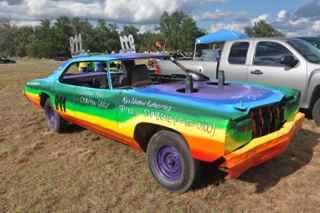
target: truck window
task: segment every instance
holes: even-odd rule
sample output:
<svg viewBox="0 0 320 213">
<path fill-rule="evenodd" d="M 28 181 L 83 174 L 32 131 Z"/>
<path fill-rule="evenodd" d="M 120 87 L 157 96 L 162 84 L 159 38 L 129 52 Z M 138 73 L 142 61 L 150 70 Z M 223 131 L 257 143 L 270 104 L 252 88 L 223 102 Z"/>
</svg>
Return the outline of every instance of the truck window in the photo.
<svg viewBox="0 0 320 213">
<path fill-rule="evenodd" d="M 281 62 L 281 58 L 288 55 L 293 55 L 287 48 L 280 44 L 276 42 L 259 42 L 256 48 L 256 50 L 253 64 L 255 65 L 268 66 L 284 66 Z"/>
<path fill-rule="evenodd" d="M 242 65 L 246 63 L 247 55 L 249 47 L 249 43 L 247 42 L 236 42 L 238 43 L 234 43 L 231 48 L 229 58 L 228 60 L 230 64 L 238 64 Z"/>
<path fill-rule="evenodd" d="M 319 49 L 304 41 L 299 39 L 291 39 L 287 41 L 288 43 L 289 44 L 296 50 L 308 61 L 312 63 L 320 64 L 320 51 L 319 53 L 320 45 L 320 40 L 319 43 Z"/>
<path fill-rule="evenodd" d="M 198 44 L 196 48 L 195 57 L 196 60 L 207 61 L 216 61 L 217 58 L 220 57 L 222 48 L 223 48 L 224 44 L 224 42 L 219 42 L 221 43 L 202 44 Z"/>
</svg>

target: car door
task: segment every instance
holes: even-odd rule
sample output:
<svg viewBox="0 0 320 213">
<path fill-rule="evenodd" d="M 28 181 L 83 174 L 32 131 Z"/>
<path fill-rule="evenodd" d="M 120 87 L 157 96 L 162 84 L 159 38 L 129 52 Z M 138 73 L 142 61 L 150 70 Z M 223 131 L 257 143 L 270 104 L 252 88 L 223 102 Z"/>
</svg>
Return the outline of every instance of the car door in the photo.
<svg viewBox="0 0 320 213">
<path fill-rule="evenodd" d="M 97 75 L 95 72 L 89 74 L 85 73 L 72 75 L 67 75 L 68 81 L 62 79 L 58 79 L 54 88 L 55 98 L 54 96 L 56 109 L 63 118 L 78 125 L 95 131 L 107 136 L 113 137 L 114 133 L 118 131 L 118 118 L 117 103 L 118 103 L 121 91 L 110 89 L 108 84 L 105 88 L 94 88 L 84 83 L 79 80 L 91 75 L 91 77 Z M 70 81 L 73 77 L 77 81 Z M 107 72 L 105 77 L 107 80 Z"/>
<path fill-rule="evenodd" d="M 249 62 L 248 55 L 250 45 L 248 41 L 240 41 L 242 42 L 237 42 L 227 43 L 225 46 L 224 52 L 228 53 L 230 54 L 223 54 L 221 60 L 221 65 L 219 70 L 225 71 L 225 76 L 227 80 L 247 81 L 248 77 Z"/>
<path fill-rule="evenodd" d="M 255 48 L 254 55 L 252 59 L 252 64 L 249 70 L 249 75 L 248 82 L 254 82 L 268 84 L 275 86 L 294 88 L 301 91 L 304 89 L 306 74 L 306 65 L 305 61 L 299 54 L 298 55 L 294 49 L 282 42 L 276 41 L 259 41 L 255 43 Z M 284 57 L 289 55 L 292 56 L 297 60 L 295 67 L 289 67 L 281 63 L 281 61 Z"/>
</svg>

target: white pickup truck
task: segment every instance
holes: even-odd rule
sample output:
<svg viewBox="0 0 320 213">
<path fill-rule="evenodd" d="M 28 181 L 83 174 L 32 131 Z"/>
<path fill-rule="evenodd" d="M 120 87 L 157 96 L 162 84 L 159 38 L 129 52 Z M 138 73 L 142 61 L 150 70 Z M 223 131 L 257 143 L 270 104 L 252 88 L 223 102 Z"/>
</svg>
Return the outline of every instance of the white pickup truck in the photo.
<svg viewBox="0 0 320 213">
<path fill-rule="evenodd" d="M 300 108 L 308 110 L 318 125 L 320 125 L 320 51 L 308 43 L 300 39 L 280 38 L 264 38 L 250 39 L 252 38 L 225 42 L 222 46 L 220 56 L 220 70 L 224 71 L 227 80 L 237 80 L 241 81 L 268 84 L 276 86 L 294 88 L 301 91 L 301 97 Z M 189 69 L 200 72 L 212 79 L 216 79 L 216 73 L 217 61 L 215 57 L 217 51 L 212 49 L 210 45 L 206 45 L 197 49 L 193 60 L 183 60 L 179 62 Z M 184 74 L 169 62 L 169 61 L 158 61 L 160 69 L 158 73 L 162 75 L 167 75 Z"/>
</svg>

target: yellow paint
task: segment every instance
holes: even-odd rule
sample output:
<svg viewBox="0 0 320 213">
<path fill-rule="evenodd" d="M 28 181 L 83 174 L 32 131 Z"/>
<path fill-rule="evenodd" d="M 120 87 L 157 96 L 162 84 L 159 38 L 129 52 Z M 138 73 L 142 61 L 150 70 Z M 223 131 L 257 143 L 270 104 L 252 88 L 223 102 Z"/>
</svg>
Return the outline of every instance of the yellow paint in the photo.
<svg viewBox="0 0 320 213">
<path fill-rule="evenodd" d="M 283 127 L 278 131 L 274 132 L 262 137 L 254 139 L 247 145 L 240 149 L 231 153 L 234 155 L 241 154 L 262 145 L 274 140 L 282 136 L 289 134 L 296 124 L 297 123 L 302 119 L 304 119 L 304 114 L 300 113 L 297 113 L 294 119 L 294 120 L 286 122 Z"/>
</svg>

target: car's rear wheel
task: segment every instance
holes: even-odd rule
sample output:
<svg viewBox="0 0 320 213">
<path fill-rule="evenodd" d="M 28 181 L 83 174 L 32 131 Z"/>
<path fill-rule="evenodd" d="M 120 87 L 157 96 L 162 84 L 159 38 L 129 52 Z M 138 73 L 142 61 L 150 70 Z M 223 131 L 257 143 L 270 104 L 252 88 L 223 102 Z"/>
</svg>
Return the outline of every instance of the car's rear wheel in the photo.
<svg viewBox="0 0 320 213">
<path fill-rule="evenodd" d="M 177 192 L 182 193 L 188 190 L 193 184 L 195 180 L 199 166 L 199 162 L 193 159 L 186 143 L 182 137 L 178 134 L 170 131 L 163 130 L 156 133 L 150 140 L 147 150 L 147 157 L 149 168 L 154 177 L 160 185 L 173 192 Z"/>
<path fill-rule="evenodd" d="M 48 98 L 44 106 L 45 114 L 47 121 L 47 126 L 49 131 L 60 133 L 64 131 L 66 123 L 55 110 L 51 103 L 50 102 Z"/>
</svg>

